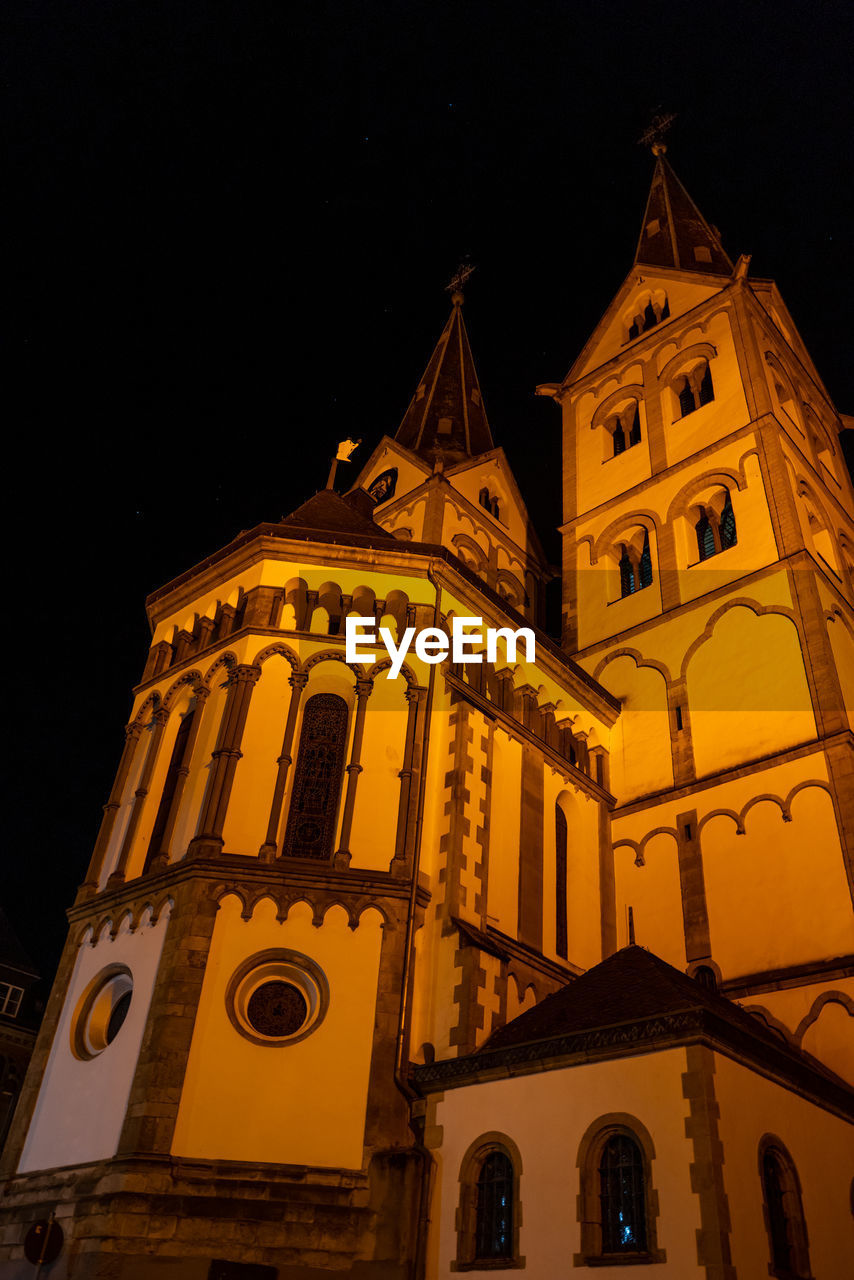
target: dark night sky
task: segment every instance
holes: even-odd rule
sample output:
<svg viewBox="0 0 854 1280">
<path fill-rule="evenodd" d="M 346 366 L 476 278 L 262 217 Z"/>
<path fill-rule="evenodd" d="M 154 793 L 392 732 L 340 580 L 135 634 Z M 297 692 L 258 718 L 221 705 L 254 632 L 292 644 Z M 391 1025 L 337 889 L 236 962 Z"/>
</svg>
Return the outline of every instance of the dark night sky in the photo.
<svg viewBox="0 0 854 1280">
<path fill-rule="evenodd" d="M 257 521 L 279 518 L 322 484 L 337 439 L 363 436 L 362 459 L 385 431 L 393 434 L 448 313 L 443 286 L 464 253 L 477 264 L 465 313 L 494 434 L 507 451 L 551 554 L 557 555 L 559 431 L 555 406 L 532 396 L 535 384 L 562 377 L 630 266 L 653 164 L 635 141 L 659 104 L 678 113 L 668 157 L 733 256 L 752 251 L 754 274 L 775 277 L 839 409 L 854 413 L 851 331 L 852 248 L 850 54 L 854 31 L 849 1 L 639 4 L 613 0 L 303 3 L 203 0 L 12 0 L 7 49 L 6 313 L 10 335 L 7 599 L 16 660 L 7 668 L 7 738 L 13 750 L 4 896 L 25 945 L 49 973 L 64 936 L 64 913 L 85 870 L 147 647 L 144 595 Z"/>
</svg>

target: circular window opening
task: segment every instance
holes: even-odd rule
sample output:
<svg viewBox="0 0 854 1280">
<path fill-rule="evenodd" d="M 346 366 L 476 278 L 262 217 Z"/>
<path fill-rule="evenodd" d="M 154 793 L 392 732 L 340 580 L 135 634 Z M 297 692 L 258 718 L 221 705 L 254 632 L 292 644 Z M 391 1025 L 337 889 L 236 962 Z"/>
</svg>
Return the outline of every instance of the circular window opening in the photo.
<svg viewBox="0 0 854 1280">
<path fill-rule="evenodd" d="M 309 1014 L 308 1003 L 299 988 L 290 983 L 279 980 L 272 980 L 264 983 L 254 990 L 247 1003 L 247 1017 L 252 1027 L 260 1034 L 270 1037 L 278 1037 L 294 1035 L 302 1028 Z"/>
<path fill-rule="evenodd" d="M 231 978 L 226 995 L 226 1007 L 231 1022 L 242 1035 L 254 1043 L 274 1047 L 293 1043 L 302 1039 L 316 1029 L 325 1015 L 329 1000 L 328 987 L 325 976 L 319 966 L 307 956 L 284 949 L 276 949 L 259 954 L 246 961 Z"/>
<path fill-rule="evenodd" d="M 93 1058 L 105 1050 L 118 1037 L 132 1003 L 133 983 L 130 971 L 123 967 L 112 967 L 100 974 L 89 984 L 77 1007 L 72 1025 L 72 1048 L 77 1057 L 86 1060 Z"/>
</svg>

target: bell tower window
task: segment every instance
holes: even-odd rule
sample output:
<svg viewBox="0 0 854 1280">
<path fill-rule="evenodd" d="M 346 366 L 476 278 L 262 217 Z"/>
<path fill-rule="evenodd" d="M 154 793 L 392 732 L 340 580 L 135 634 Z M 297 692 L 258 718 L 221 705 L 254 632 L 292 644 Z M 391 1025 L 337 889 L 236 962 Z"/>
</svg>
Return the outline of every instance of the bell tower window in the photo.
<svg viewBox="0 0 854 1280">
<path fill-rule="evenodd" d="M 704 504 L 694 508 L 693 525 L 697 542 L 699 560 L 703 561 L 731 548 L 737 544 L 737 533 L 735 515 L 729 490 L 721 489 Z"/>
<path fill-rule="evenodd" d="M 646 292 L 636 298 L 630 311 L 624 314 L 623 320 L 626 334 L 625 341 L 632 341 L 670 317 L 669 301 L 664 290 L 658 290 L 654 293 Z"/>
<path fill-rule="evenodd" d="M 604 421 L 604 426 L 610 437 L 610 443 L 606 435 L 605 442 L 605 458 L 618 456 L 641 442 L 641 428 L 639 404 L 638 399 L 631 399 L 615 413 Z"/>
<path fill-rule="evenodd" d="M 692 369 L 678 376 L 671 386 L 678 402 L 679 410 L 678 417 L 683 418 L 714 400 L 714 387 L 710 367 L 707 360 L 703 360 Z"/>
<path fill-rule="evenodd" d="M 621 589 L 621 597 L 625 598 L 627 596 L 634 593 L 636 589 L 635 570 L 627 548 L 623 547 L 619 564 Z"/>
<path fill-rule="evenodd" d="M 620 579 L 620 597 L 624 598 L 652 585 L 653 575 L 653 566 L 649 530 L 638 530 L 630 542 L 622 544 L 618 563 Z"/>
</svg>

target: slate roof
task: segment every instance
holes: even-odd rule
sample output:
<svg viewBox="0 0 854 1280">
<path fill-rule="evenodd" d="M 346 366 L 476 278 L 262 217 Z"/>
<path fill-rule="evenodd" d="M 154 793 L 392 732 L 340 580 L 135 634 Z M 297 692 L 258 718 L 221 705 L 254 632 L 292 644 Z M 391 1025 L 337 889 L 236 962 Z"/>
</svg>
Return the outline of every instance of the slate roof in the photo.
<svg viewBox="0 0 854 1280">
<path fill-rule="evenodd" d="M 375 504 L 363 489 L 355 489 L 343 497 L 330 488 L 319 492 L 302 504 L 281 522 L 281 526 L 315 530 L 319 532 L 346 533 L 392 541 L 396 541 L 391 534 L 374 522 L 371 513 Z"/>
<path fill-rule="evenodd" d="M 440 453 L 453 458 L 481 455 L 495 448 L 483 403 L 480 387 L 462 314 L 463 295 L 458 292 L 453 295 L 452 311 L 395 437 L 400 444 L 425 457 L 431 458 Z"/>
<path fill-rule="evenodd" d="M 662 154 L 657 159 L 635 258 L 636 265 L 668 267 L 706 274 L 730 275 L 734 265 L 723 249 L 718 235 L 708 224 Z M 699 260 L 695 249 L 702 251 Z"/>
<path fill-rule="evenodd" d="M 763 1025 L 727 998 L 703 986 L 642 947 L 633 944 L 618 951 L 492 1034 L 483 1047 L 483 1051 L 546 1039 L 558 1035 L 608 1026 L 703 1007 L 733 1020 L 752 1032 Z"/>
<path fill-rule="evenodd" d="M 748 1066 L 779 1080 L 854 1121 L 854 1088 L 758 1019 L 724 996 L 705 987 L 641 947 L 633 945 L 620 950 L 497 1031 L 474 1053 L 413 1068 L 412 1081 L 423 1092 L 474 1083 L 482 1080 L 572 1066 L 577 1063 L 649 1053 L 687 1043 L 705 1042 Z"/>
</svg>

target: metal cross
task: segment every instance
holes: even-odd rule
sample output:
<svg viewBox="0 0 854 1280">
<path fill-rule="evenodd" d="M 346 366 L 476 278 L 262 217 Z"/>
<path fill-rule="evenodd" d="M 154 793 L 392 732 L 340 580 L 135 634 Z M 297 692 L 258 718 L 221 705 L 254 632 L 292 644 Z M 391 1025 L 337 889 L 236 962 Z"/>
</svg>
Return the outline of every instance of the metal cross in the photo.
<svg viewBox="0 0 854 1280">
<path fill-rule="evenodd" d="M 665 153 L 667 148 L 665 139 L 673 122 L 677 117 L 675 113 L 664 113 L 659 109 L 644 132 L 638 140 L 638 145 L 649 146 L 655 156 Z"/>
<path fill-rule="evenodd" d="M 467 262 L 461 262 L 458 267 L 456 272 L 450 281 L 445 287 L 447 292 L 456 292 L 461 291 L 463 286 L 467 281 L 475 270 L 475 266 Z"/>
</svg>

